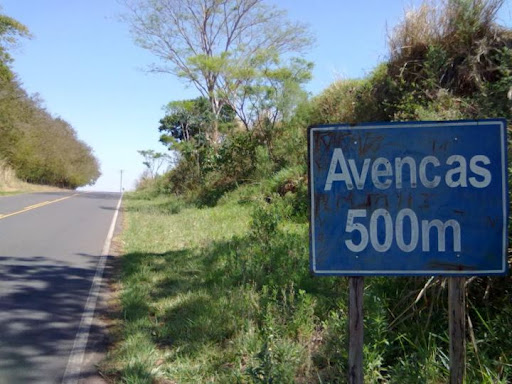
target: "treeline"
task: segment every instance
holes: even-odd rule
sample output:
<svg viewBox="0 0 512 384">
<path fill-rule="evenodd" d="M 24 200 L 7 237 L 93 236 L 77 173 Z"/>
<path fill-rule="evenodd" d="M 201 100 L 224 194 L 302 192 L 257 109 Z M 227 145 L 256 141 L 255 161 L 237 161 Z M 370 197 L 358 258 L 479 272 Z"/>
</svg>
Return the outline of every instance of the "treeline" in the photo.
<svg viewBox="0 0 512 384">
<path fill-rule="evenodd" d="M 474 119 L 496 117 L 511 119 L 512 77 L 512 30 L 495 24 L 496 14 L 503 4 L 502 0 L 449 0 L 439 3 L 427 2 L 415 10 L 407 13 L 404 20 L 393 30 L 389 39 L 389 60 L 377 66 L 373 72 L 363 79 L 336 81 L 319 95 L 309 99 L 301 86 L 310 78 L 312 64 L 299 59 L 282 64 L 277 55 L 267 62 L 261 58 L 263 54 L 230 75 L 233 79 L 242 71 L 245 77 L 237 81 L 238 91 L 229 93 L 219 89 L 216 95 L 222 98 L 222 108 L 213 114 L 208 95 L 192 100 L 170 102 L 160 123 L 161 141 L 179 156 L 176 167 L 153 183 L 160 191 L 187 195 L 192 200 L 211 205 L 225 192 L 245 183 L 254 183 L 272 177 L 281 170 L 288 169 L 286 173 L 295 175 L 289 180 L 284 180 L 288 187 L 280 186 L 284 190 L 294 189 L 301 184 L 305 191 L 306 167 L 306 129 L 309 125 L 339 122 L 349 123 L 375 121 L 433 120 Z M 213 131 L 220 132 L 220 139 L 215 141 Z M 290 39 L 300 40 L 297 36 Z"/>
<path fill-rule="evenodd" d="M 43 106 L 37 96 L 30 96 L 23 88 L 16 74 L 11 69 L 12 58 L 7 51 L 16 43 L 20 37 L 30 37 L 30 33 L 24 25 L 5 15 L 0 15 L 0 161 L 13 169 L 19 179 L 32 183 L 42 184 L 74 189 L 78 187 L 94 183 L 100 174 L 98 161 L 94 156 L 90 147 L 78 138 L 76 132 L 71 125 L 62 119 L 51 115 Z"/>
</svg>

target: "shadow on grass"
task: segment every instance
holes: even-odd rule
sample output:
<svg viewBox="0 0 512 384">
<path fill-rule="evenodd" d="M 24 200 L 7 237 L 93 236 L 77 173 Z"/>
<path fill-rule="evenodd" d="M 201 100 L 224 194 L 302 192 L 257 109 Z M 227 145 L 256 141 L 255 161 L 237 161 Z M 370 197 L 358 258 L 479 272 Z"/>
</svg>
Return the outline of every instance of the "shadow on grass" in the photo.
<svg viewBox="0 0 512 384">
<path fill-rule="evenodd" d="M 213 344 L 222 344 L 242 328 L 246 320 L 244 314 L 250 304 L 245 299 L 233 300 L 228 291 L 241 289 L 222 267 L 226 254 L 238 241 L 229 240 L 215 243 L 202 249 L 187 249 L 162 253 L 131 253 L 123 256 L 123 281 L 139 284 L 138 288 L 125 285 L 125 293 L 122 297 L 126 328 L 131 328 L 128 323 L 138 323 L 144 316 L 148 321 L 144 322 L 145 331 L 157 347 L 179 351 L 180 356 L 194 357 L 202 350 Z"/>
<path fill-rule="evenodd" d="M 126 254 L 123 258 L 123 273 L 125 281 L 142 282 L 145 286 L 141 293 L 131 289 L 124 307 L 127 319 L 137 321 L 144 315 L 152 319 L 149 331 L 154 342 L 158 346 L 179 350 L 180 356 L 193 356 L 210 345 L 221 345 L 242 329 L 248 320 L 259 322 L 258 314 L 259 298 L 252 302 L 245 297 L 249 289 L 258 289 L 265 285 L 277 285 L 288 286 L 292 281 L 296 288 L 310 287 L 315 283 L 308 273 L 307 253 L 301 247 L 294 250 L 287 249 L 286 244 L 297 248 L 297 243 L 302 241 L 302 237 L 294 234 L 282 234 L 279 238 L 279 243 L 273 249 L 274 254 L 265 254 L 264 248 L 255 249 L 255 240 L 249 236 L 233 238 L 229 240 L 214 242 L 203 248 L 178 250 L 161 253 L 136 253 Z M 332 292 L 333 288 L 330 278 L 321 282 L 316 280 L 317 289 Z"/>
<path fill-rule="evenodd" d="M 143 204 L 133 204 L 127 207 L 123 207 L 123 211 L 128 212 L 152 213 L 163 214 L 177 214 L 190 205 L 176 198 L 169 198 L 162 201 L 154 202 L 150 204 L 143 200 Z"/>
</svg>

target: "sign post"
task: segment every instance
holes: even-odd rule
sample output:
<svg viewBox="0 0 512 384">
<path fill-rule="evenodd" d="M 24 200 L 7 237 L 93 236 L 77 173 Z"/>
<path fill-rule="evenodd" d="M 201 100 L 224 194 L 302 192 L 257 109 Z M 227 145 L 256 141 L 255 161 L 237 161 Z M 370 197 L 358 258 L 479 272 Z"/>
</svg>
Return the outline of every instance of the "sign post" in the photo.
<svg viewBox="0 0 512 384">
<path fill-rule="evenodd" d="M 450 384 L 463 384 L 465 373 L 465 349 L 466 317 L 465 294 L 465 283 L 466 279 L 463 277 L 450 277 L 448 280 L 448 296 L 449 318 L 449 323 L 450 349 L 449 353 L 450 361 Z"/>
<path fill-rule="evenodd" d="M 363 341 L 364 337 L 363 322 L 363 303 L 364 277 L 349 277 L 349 354 L 348 359 L 349 373 L 348 384 L 363 384 Z"/>
<path fill-rule="evenodd" d="M 353 281 L 352 277 L 384 275 L 395 276 L 441 275 L 450 277 L 450 335 L 454 338 L 450 352 L 452 363 L 452 376 L 462 377 L 464 370 L 464 345 L 458 347 L 456 340 L 464 340 L 464 277 L 474 275 L 506 275 L 508 201 L 507 196 L 506 121 L 502 119 L 493 120 L 363 124 L 354 126 L 344 125 L 310 126 L 308 134 L 310 206 L 310 265 L 313 273 L 322 276 L 331 275 L 350 276 L 351 332 L 359 332 L 355 316 L 362 316 L 362 308 L 358 312 L 356 303 L 362 304 L 362 279 Z M 349 353 L 350 379 L 353 367 L 360 366 L 355 339 L 349 342 L 355 349 Z M 362 373 L 356 373 L 354 377 L 362 377 Z"/>
</svg>

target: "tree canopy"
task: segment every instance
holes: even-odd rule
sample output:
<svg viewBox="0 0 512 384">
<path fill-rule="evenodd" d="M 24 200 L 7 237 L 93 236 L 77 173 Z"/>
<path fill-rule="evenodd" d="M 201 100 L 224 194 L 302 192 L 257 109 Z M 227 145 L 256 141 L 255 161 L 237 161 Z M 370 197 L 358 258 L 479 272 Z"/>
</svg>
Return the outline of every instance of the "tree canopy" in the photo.
<svg viewBox="0 0 512 384">
<path fill-rule="evenodd" d="M 0 78 L 11 80 L 13 76 L 9 68 L 9 65 L 12 61 L 12 57 L 9 55 L 8 50 L 17 44 L 20 37 L 31 37 L 31 34 L 26 26 L 14 19 L 6 15 L 0 14 Z"/>
<path fill-rule="evenodd" d="M 171 146 L 177 142 L 188 142 L 198 135 L 204 135 L 209 129 L 214 119 L 208 105 L 208 100 L 203 97 L 200 97 L 195 99 L 174 101 L 168 103 L 165 108 L 165 115 L 160 121 L 159 131 L 162 133 L 160 140 L 162 143 Z M 221 128 L 233 123 L 235 114 L 230 106 L 225 105 L 220 112 L 218 119 Z"/>
<path fill-rule="evenodd" d="M 132 33 L 137 44 L 153 53 L 160 61 L 153 66 L 152 71 L 171 73 L 191 83 L 209 103 L 214 118 L 211 130 L 208 134 L 211 141 L 219 142 L 218 119 L 224 105 L 230 105 L 239 115 L 243 112 L 237 108 L 236 97 L 240 97 L 240 91 L 256 78 L 262 78 L 261 67 L 276 68 L 278 63 L 277 58 L 303 52 L 312 42 L 312 38 L 305 24 L 289 21 L 283 11 L 265 4 L 263 0 L 124 0 L 128 11 L 123 18 L 130 24 Z"/>
<path fill-rule="evenodd" d="M 75 130 L 69 123 L 59 117 L 52 116 L 43 106 L 41 99 L 36 95 L 29 96 L 21 86 L 16 74 L 11 70 L 12 59 L 8 50 L 15 45 L 20 37 L 30 37 L 27 27 L 12 18 L 0 14 L 0 159 L 15 171 L 18 178 L 30 182 L 72 188 L 94 183 L 100 175 L 99 164 L 90 147 L 78 138 Z"/>
</svg>

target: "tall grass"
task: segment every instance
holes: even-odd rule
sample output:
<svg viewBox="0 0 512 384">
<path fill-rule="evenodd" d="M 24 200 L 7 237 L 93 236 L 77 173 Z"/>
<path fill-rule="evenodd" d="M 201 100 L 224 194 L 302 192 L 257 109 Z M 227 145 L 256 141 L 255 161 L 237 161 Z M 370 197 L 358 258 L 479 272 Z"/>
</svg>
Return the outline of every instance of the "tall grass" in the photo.
<svg viewBox="0 0 512 384">
<path fill-rule="evenodd" d="M 294 218 L 294 203 L 285 196 L 272 193 L 270 201 L 252 187 L 245 187 L 223 197 L 218 207 L 196 208 L 169 196 L 153 199 L 132 195 L 126 200 L 126 231 L 123 237 L 124 247 L 119 338 L 102 368 L 108 376 L 125 383 L 345 383 L 347 365 L 347 281 L 343 278 L 314 278 L 308 272 L 308 228 L 305 222 Z M 364 292 L 365 322 L 364 374 L 367 383 L 444 383 L 448 376 L 448 329 L 445 278 L 368 278 Z M 512 324 L 511 306 L 506 304 L 511 285 L 508 277 L 499 279 L 474 278 L 468 284 L 468 319 L 471 323 L 467 346 L 468 363 L 467 381 L 481 383 L 510 382 L 512 378 L 512 345 L 507 336 Z M 285 171 L 275 178 L 287 180 Z M 260 191 L 267 191 L 268 186 L 262 185 Z M 493 295 L 482 296 L 486 289 Z M 254 200 L 245 199 L 248 192 Z"/>
<path fill-rule="evenodd" d="M 495 22 L 497 13 L 504 3 L 504 0 L 428 0 L 421 3 L 419 7 L 406 11 L 404 18 L 393 30 L 389 37 L 388 42 L 391 54 L 390 58 L 391 62 L 415 55 L 413 50 L 427 49 L 431 46 L 441 45 L 446 48 L 453 50 L 471 47 L 474 42 L 486 38 L 492 38 L 499 29 Z"/>
<path fill-rule="evenodd" d="M 512 35 L 511 30 L 496 24 L 496 15 L 504 0 L 445 0 L 443 1 L 426 1 L 420 6 L 407 12 L 403 20 L 394 29 L 389 37 L 390 59 L 387 64 L 389 79 L 388 86 L 380 87 L 392 97 L 387 101 L 395 105 L 394 119 L 417 119 L 422 117 L 418 109 L 441 113 L 437 116 L 431 113 L 430 117 L 437 119 L 463 116 L 463 118 L 508 117 L 511 112 L 507 94 L 510 90 L 512 63 L 511 59 Z"/>
</svg>

